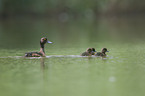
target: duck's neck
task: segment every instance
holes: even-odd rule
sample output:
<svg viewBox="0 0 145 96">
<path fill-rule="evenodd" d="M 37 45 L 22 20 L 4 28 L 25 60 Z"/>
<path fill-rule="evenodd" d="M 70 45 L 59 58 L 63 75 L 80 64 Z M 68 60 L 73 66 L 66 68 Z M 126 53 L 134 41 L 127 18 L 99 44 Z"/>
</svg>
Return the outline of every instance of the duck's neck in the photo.
<svg viewBox="0 0 145 96">
<path fill-rule="evenodd" d="M 41 56 L 45 56 L 45 53 L 44 48 L 40 48 L 40 53 L 43 55 Z"/>
<path fill-rule="evenodd" d="M 40 42 L 40 54 L 41 52 L 44 57 L 45 55 L 44 46 L 45 45 Z"/>
<path fill-rule="evenodd" d="M 40 48 L 40 52 L 41 52 L 45 53 L 44 48 Z"/>
</svg>

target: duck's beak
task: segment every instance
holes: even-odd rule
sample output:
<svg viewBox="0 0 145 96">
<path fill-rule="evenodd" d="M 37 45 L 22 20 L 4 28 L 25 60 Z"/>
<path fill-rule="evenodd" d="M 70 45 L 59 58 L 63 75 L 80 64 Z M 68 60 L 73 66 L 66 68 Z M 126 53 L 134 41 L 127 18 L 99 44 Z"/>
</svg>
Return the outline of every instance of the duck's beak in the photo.
<svg viewBox="0 0 145 96">
<path fill-rule="evenodd" d="M 110 51 L 105 51 L 108 52 Z"/>
<path fill-rule="evenodd" d="M 48 41 L 46 42 L 51 44 L 53 42 L 50 41 Z"/>
</svg>

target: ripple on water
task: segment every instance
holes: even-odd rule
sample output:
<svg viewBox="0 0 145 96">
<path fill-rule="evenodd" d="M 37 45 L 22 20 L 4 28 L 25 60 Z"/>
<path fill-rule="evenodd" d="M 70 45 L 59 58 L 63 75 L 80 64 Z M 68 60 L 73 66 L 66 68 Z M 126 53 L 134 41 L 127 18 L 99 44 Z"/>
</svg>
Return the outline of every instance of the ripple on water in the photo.
<svg viewBox="0 0 145 96">
<path fill-rule="evenodd" d="M 79 57 L 83 58 L 81 57 L 85 58 L 89 56 L 85 56 L 75 55 L 50 55 L 45 57 L 46 58 L 50 58 L 57 57 L 61 57 L 68 58 L 66 57 L 73 58 L 81 58 Z M 8 56 L 6 57 L 0 57 L 1 58 L 18 58 L 16 59 L 22 58 L 35 59 L 39 59 L 44 57 L 31 57 L 17 56 Z M 99 57 L 101 56 L 91 56 L 91 58 L 94 58 Z M 106 59 L 108 58 L 104 58 L 102 59 Z M 108 56 L 107 55 L 107 57 L 108 57 Z M 109 59 L 110 59 L 110 58 L 109 57 Z M 111 57 L 111 59 L 112 59 L 112 58 Z"/>
</svg>

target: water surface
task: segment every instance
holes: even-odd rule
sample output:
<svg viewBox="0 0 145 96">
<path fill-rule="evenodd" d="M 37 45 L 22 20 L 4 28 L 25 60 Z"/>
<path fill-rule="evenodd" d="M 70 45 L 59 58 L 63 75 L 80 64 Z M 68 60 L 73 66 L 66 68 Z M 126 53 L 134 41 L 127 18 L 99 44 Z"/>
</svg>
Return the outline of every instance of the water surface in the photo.
<svg viewBox="0 0 145 96">
<path fill-rule="evenodd" d="M 144 47 L 145 49 L 144 40 L 144 18 L 112 18 L 106 19 L 106 18 L 91 20 L 86 20 L 82 19 L 76 20 L 70 20 L 66 22 L 60 22 L 59 20 L 35 19 L 26 19 L 16 18 L 18 19 L 2 20 L 0 24 L 0 87 L 0 95 L 3 96 L 69 96 L 133 96 L 143 96 L 145 87 L 144 81 L 145 81 L 145 62 Z M 50 41 L 55 42 L 52 44 L 47 44 L 45 49 L 46 53 L 46 58 L 23 58 L 25 52 L 35 51 L 39 51 L 39 39 L 44 36 L 48 37 Z M 106 58 L 96 57 L 84 57 L 78 56 L 83 52 L 89 47 L 95 47 L 97 51 L 100 51 L 102 47 L 107 47 L 110 52 L 108 53 Z"/>
</svg>

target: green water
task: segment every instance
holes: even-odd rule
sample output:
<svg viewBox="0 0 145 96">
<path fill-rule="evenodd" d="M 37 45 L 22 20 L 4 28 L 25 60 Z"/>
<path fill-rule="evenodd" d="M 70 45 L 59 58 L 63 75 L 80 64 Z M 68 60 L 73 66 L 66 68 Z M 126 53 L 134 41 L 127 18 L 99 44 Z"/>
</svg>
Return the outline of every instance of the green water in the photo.
<svg viewBox="0 0 145 96">
<path fill-rule="evenodd" d="M 34 20 L 32 19 L 28 20 L 18 19 L 2 21 L 0 24 L 0 41 L 1 39 L 0 48 L 0 96 L 144 96 L 145 82 L 145 62 L 144 47 L 145 49 L 144 40 L 144 34 L 143 32 L 145 29 L 143 24 L 145 19 L 141 18 L 116 18 L 112 20 L 108 19 L 86 20 L 80 20 L 64 22 L 63 23 L 56 20 L 52 20 L 38 19 Z M 50 41 L 54 42 L 53 44 L 49 44 L 45 46 L 46 55 L 51 57 L 41 58 L 23 58 L 25 52 L 34 51 L 39 51 L 39 39 L 44 36 L 47 36 Z M 102 47 L 107 47 L 110 52 L 108 53 L 106 58 L 96 57 L 78 57 L 81 53 L 85 51 L 89 47 L 95 47 L 97 51 L 100 51 Z M 63 55 L 62 57 L 58 55 Z"/>
</svg>

